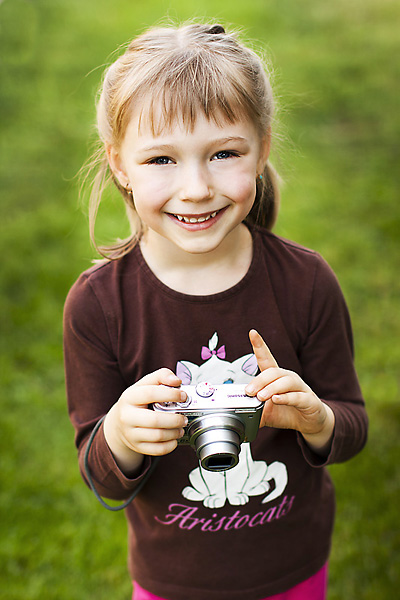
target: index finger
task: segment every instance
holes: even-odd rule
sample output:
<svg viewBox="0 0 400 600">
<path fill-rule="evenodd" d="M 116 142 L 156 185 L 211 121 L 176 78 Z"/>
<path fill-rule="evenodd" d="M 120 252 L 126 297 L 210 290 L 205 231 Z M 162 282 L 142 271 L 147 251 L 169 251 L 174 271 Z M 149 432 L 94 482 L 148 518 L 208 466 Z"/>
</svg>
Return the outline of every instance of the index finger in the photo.
<svg viewBox="0 0 400 600">
<path fill-rule="evenodd" d="M 160 368 L 158 370 L 146 375 L 136 382 L 134 385 L 138 386 L 159 385 L 164 385 L 169 386 L 176 387 L 180 386 L 182 382 L 178 376 L 173 373 L 174 372 L 167 368 Z"/>
<path fill-rule="evenodd" d="M 275 359 L 267 345 L 261 336 L 256 330 L 252 329 L 249 333 L 249 338 L 252 345 L 253 349 L 260 371 L 263 371 L 269 368 L 278 367 L 278 364 Z"/>
</svg>

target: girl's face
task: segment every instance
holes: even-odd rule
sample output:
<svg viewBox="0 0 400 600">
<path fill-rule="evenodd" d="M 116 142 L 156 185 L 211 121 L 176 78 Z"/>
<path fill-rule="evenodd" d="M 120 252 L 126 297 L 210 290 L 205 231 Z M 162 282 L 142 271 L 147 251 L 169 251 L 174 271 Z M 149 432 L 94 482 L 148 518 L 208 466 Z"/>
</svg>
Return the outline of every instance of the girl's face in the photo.
<svg viewBox="0 0 400 600">
<path fill-rule="evenodd" d="M 132 188 L 134 203 L 138 214 L 147 228 L 144 239 L 149 248 L 158 248 L 165 256 L 169 252 L 179 250 L 191 254 L 209 253 L 222 248 L 227 241 L 234 242 L 240 225 L 248 214 L 255 200 L 257 175 L 262 173 L 269 151 L 268 139 L 262 140 L 251 122 L 245 119 L 231 123 L 227 121 L 220 126 L 199 114 L 193 129 L 189 131 L 180 121 L 158 134 L 153 133 L 150 126 L 139 124 L 139 114 L 134 114 L 127 128 L 126 134 L 119 149 L 109 148 L 108 155 L 112 171 L 124 188 L 128 185 Z"/>
</svg>

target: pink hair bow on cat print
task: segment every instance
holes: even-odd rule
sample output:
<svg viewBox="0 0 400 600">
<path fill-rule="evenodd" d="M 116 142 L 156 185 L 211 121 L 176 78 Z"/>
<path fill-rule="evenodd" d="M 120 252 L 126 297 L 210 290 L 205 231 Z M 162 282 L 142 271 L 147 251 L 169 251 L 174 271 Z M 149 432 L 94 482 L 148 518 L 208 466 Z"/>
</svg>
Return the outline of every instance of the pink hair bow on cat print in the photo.
<svg viewBox="0 0 400 600">
<path fill-rule="evenodd" d="M 211 358 L 214 355 L 221 359 L 225 359 L 226 356 L 225 345 L 222 345 L 220 348 L 211 350 L 211 349 L 205 346 L 202 346 L 201 352 L 201 356 L 202 360 L 207 360 Z"/>
</svg>

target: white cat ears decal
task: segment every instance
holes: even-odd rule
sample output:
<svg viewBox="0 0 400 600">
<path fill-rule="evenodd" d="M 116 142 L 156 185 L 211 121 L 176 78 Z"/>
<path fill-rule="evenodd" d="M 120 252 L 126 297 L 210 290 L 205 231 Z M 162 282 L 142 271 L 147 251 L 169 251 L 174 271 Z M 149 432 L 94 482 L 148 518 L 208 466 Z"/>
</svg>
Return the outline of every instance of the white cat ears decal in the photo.
<svg viewBox="0 0 400 600">
<path fill-rule="evenodd" d="M 215 332 L 208 342 L 208 346 L 203 346 L 201 350 L 201 357 L 205 362 L 200 366 L 188 361 L 178 361 L 176 369 L 176 373 L 184 385 L 196 384 L 202 381 L 208 381 L 216 384 L 231 383 L 248 383 L 257 372 L 258 368 L 257 362 L 254 354 L 248 354 L 232 362 L 225 360 L 226 356 L 225 346 L 218 347 L 218 334 Z"/>
</svg>

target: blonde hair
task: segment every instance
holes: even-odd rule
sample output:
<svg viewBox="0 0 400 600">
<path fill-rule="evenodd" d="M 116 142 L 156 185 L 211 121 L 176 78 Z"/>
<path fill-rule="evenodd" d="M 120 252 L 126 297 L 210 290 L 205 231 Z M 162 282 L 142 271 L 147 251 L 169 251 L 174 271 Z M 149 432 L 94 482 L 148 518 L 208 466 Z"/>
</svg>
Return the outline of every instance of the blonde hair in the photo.
<svg viewBox="0 0 400 600">
<path fill-rule="evenodd" d="M 192 23 L 178 27 L 163 27 L 150 29 L 133 40 L 127 47 L 125 51 L 105 72 L 97 103 L 97 124 L 101 147 L 91 163 L 91 171 L 96 171 L 90 195 L 89 218 L 91 238 L 96 249 L 106 258 L 119 258 L 128 252 L 137 243 L 144 231 L 141 221 L 135 210 L 134 199 L 120 184 L 110 170 L 106 153 L 108 145 L 117 149 L 123 140 L 133 109 L 139 107 L 141 111 L 139 123 L 144 120 L 149 124 L 155 134 L 169 127 L 179 119 L 190 129 L 194 127 L 199 110 L 214 123 L 234 122 L 243 117 L 251 119 L 262 138 L 269 134 L 274 113 L 274 102 L 270 81 L 270 75 L 265 64 L 258 54 L 238 41 L 236 34 L 226 33 L 222 26 Z M 108 247 L 97 248 L 94 231 L 95 221 L 104 190 L 110 181 L 114 182 L 124 198 L 131 227 L 131 236 Z M 246 220 L 271 229 L 276 220 L 279 203 L 278 177 L 271 164 L 267 162 L 262 178 L 257 181 L 255 202 Z"/>
</svg>

